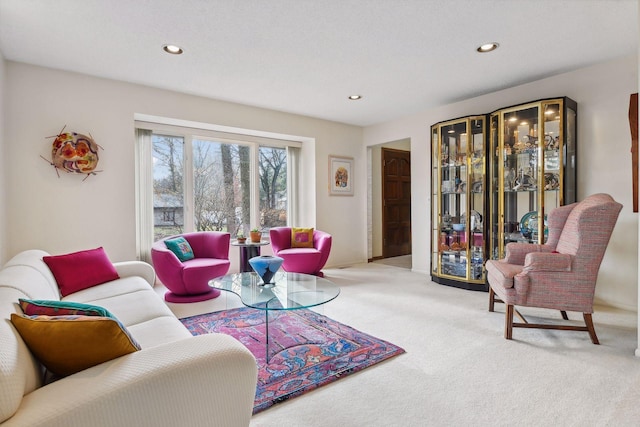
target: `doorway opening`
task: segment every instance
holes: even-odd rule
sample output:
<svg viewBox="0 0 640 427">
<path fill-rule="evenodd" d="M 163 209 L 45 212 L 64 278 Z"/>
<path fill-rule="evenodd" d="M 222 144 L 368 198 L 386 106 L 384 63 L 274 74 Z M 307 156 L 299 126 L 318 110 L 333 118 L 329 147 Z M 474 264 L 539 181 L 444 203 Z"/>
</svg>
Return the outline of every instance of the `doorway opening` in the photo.
<svg viewBox="0 0 640 427">
<path fill-rule="evenodd" d="M 411 269 L 411 177 L 410 140 L 406 139 L 371 147 L 368 151 L 369 163 L 369 219 L 368 257 L 370 262 L 377 262 Z"/>
</svg>

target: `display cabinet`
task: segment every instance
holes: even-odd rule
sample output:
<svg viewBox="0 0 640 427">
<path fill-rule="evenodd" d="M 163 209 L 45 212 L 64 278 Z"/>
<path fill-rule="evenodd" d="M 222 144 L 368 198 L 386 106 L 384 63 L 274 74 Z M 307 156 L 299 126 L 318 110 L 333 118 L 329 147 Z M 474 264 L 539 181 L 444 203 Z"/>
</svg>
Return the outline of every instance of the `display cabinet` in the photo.
<svg viewBox="0 0 640 427">
<path fill-rule="evenodd" d="M 483 268 L 487 253 L 485 220 L 487 208 L 486 158 L 487 136 L 487 115 L 467 117 L 435 124 L 431 128 L 432 140 L 431 221 L 431 272 L 432 280 L 438 283 L 469 289 L 486 290 Z"/>
<path fill-rule="evenodd" d="M 490 114 L 490 135 L 488 164 L 490 177 L 489 200 L 490 223 L 489 234 L 489 253 L 492 259 L 504 258 L 506 243 L 513 242 L 545 243 L 548 233 L 546 221 L 548 212 L 553 208 L 576 202 L 576 159 L 576 131 L 577 105 L 575 101 L 565 97 L 546 99 L 501 109 Z"/>
</svg>

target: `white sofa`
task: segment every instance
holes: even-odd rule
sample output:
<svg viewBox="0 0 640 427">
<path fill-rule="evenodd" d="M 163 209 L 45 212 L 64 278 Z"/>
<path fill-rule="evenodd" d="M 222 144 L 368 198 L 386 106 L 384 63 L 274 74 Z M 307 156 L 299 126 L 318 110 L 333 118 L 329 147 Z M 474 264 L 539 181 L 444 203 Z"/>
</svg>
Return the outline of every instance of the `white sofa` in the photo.
<svg viewBox="0 0 640 427">
<path fill-rule="evenodd" d="M 120 279 L 67 295 L 63 300 L 99 305 L 110 311 L 127 329 L 143 349 L 43 385 L 42 380 L 43 367 L 33 356 L 10 321 L 11 313 L 21 313 L 18 298 L 60 300 L 59 291 L 52 273 L 42 259 L 48 253 L 38 250 L 30 250 L 17 254 L 0 271 L 0 409 L 0 423 L 1 427 L 18 426 L 226 426 L 248 426 L 251 417 L 257 376 L 256 362 L 252 354 L 234 338 L 221 334 L 210 334 L 193 337 L 169 309 L 152 288 L 155 278 L 154 269 L 148 264 L 137 261 L 114 263 Z"/>
</svg>

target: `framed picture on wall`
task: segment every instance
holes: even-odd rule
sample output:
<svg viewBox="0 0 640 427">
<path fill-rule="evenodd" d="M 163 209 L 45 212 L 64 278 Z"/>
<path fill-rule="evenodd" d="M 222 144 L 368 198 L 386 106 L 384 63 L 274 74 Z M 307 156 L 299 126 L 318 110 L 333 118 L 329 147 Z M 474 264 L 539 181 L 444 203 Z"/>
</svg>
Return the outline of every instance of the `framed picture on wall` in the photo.
<svg viewBox="0 0 640 427">
<path fill-rule="evenodd" d="M 353 196 L 354 192 L 353 185 L 353 174 L 354 160 L 352 157 L 348 157 L 329 155 L 329 196 Z"/>
</svg>

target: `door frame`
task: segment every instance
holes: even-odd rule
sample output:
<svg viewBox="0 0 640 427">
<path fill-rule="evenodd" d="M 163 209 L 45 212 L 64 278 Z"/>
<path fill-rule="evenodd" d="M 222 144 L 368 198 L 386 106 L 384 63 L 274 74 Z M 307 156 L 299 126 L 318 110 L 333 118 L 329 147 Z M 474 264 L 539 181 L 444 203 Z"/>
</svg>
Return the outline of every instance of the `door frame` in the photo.
<svg viewBox="0 0 640 427">
<path fill-rule="evenodd" d="M 367 236 L 367 257 L 369 262 L 382 259 L 382 232 L 381 228 L 382 214 L 381 205 L 382 199 L 380 182 L 381 180 L 381 147 L 394 148 L 406 151 L 411 151 L 411 138 L 406 138 L 401 140 L 385 142 L 381 144 L 366 146 L 367 170 L 367 215 L 366 224 L 367 228 L 366 232 Z"/>
</svg>

